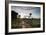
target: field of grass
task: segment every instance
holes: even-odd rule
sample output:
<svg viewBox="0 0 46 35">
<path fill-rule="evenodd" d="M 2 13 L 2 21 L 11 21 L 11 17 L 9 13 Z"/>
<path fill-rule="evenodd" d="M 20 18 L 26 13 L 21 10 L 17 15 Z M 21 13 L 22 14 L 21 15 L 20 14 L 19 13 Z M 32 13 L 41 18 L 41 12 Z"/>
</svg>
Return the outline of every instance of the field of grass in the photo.
<svg viewBox="0 0 46 35">
<path fill-rule="evenodd" d="M 32 19 L 32 25 L 33 29 L 35 27 L 40 27 L 40 19 Z"/>
<path fill-rule="evenodd" d="M 30 19 L 26 19 L 22 18 L 24 19 L 17 18 L 17 19 L 12 20 L 11 25 L 12 30 L 14 28 L 24 28 L 22 27 L 27 28 L 36 28 L 40 27 L 40 19 L 33 19 L 35 18 Z"/>
</svg>

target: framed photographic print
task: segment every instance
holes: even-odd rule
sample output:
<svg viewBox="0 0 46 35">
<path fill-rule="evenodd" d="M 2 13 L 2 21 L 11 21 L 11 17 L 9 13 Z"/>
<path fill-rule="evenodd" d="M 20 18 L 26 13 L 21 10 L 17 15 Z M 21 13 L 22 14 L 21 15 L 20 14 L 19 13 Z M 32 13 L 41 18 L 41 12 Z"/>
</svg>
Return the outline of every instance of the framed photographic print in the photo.
<svg viewBox="0 0 46 35">
<path fill-rule="evenodd" d="M 6 4 L 5 13 L 6 21 L 5 25 L 6 23 L 5 27 L 6 31 L 5 30 L 6 34 L 16 34 L 21 33 L 19 34 L 24 33 L 31 33 L 44 32 L 45 30 L 45 3 L 40 2 L 42 3 L 38 2 L 30 2 L 18 1 L 11 1 L 10 4 L 9 2 L 7 6 Z"/>
</svg>

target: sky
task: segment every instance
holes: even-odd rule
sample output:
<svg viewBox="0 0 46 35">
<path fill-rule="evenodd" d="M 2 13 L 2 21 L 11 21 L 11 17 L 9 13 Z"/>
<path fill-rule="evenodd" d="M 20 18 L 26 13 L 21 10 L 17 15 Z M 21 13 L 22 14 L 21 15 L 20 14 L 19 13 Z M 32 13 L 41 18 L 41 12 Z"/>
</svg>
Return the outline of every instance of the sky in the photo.
<svg viewBox="0 0 46 35">
<path fill-rule="evenodd" d="M 19 14 L 20 16 L 21 14 L 21 18 L 24 18 L 24 16 L 29 16 L 29 13 L 32 13 L 31 17 L 34 18 L 40 18 L 40 7 L 35 7 L 23 6 L 11 6 L 11 10 L 13 10 Z"/>
</svg>

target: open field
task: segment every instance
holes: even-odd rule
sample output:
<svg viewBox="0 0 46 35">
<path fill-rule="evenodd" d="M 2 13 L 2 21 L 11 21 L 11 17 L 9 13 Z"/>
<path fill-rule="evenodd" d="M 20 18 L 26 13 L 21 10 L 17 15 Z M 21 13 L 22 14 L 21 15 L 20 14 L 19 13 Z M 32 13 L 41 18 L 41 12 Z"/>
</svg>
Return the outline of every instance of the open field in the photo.
<svg viewBox="0 0 46 35">
<path fill-rule="evenodd" d="M 11 27 L 12 29 L 21 28 L 36 28 L 40 27 L 40 19 L 33 19 L 35 18 L 29 19 L 25 18 L 21 19 L 22 18 L 18 18 L 11 21 Z"/>
</svg>

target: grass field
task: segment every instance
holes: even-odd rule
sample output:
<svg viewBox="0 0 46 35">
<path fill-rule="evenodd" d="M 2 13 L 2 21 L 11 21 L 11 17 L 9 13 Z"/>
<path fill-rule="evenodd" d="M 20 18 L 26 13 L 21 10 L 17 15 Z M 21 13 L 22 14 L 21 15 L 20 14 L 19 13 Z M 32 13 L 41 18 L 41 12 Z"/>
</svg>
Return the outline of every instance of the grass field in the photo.
<svg viewBox="0 0 46 35">
<path fill-rule="evenodd" d="M 22 19 L 19 18 L 12 20 L 11 25 L 11 27 L 12 29 L 16 28 L 14 29 L 19 28 L 36 28 L 40 27 L 40 19 L 33 19 L 35 18 L 29 19 L 24 18 Z"/>
</svg>

